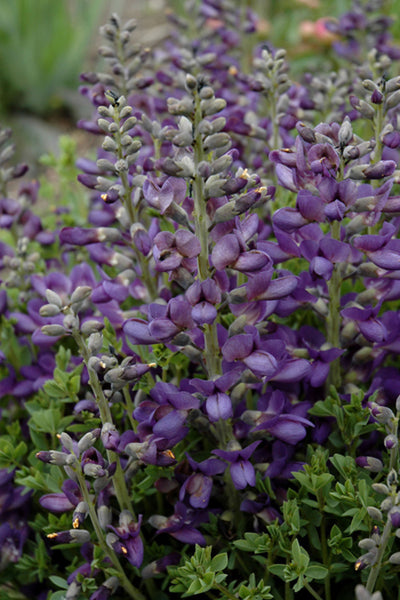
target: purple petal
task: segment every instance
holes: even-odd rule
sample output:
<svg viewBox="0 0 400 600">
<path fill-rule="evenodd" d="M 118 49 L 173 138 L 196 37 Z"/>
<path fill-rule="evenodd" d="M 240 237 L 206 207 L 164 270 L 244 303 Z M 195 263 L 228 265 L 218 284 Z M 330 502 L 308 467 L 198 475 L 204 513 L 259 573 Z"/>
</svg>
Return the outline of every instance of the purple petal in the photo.
<svg viewBox="0 0 400 600">
<path fill-rule="evenodd" d="M 231 477 L 236 489 L 240 490 L 245 488 L 247 485 L 254 486 L 256 481 L 254 468 L 250 462 L 246 460 L 241 460 L 230 465 L 230 471 Z"/>
<path fill-rule="evenodd" d="M 244 364 L 257 376 L 261 377 L 265 377 L 270 380 L 276 372 L 278 368 L 278 364 L 276 358 L 271 354 L 267 352 L 259 350 L 254 351 L 248 356 L 243 359 Z"/>
<path fill-rule="evenodd" d="M 238 238 L 233 234 L 226 235 L 217 242 L 212 250 L 211 259 L 214 266 L 217 270 L 222 270 L 236 261 L 240 254 L 240 248 Z"/>
<path fill-rule="evenodd" d="M 183 527 L 177 531 L 169 532 L 171 536 L 180 541 L 184 543 L 192 544 L 196 544 L 202 546 L 206 546 L 206 541 L 204 537 L 196 528 L 188 527 Z M 159 532 L 162 533 L 162 531 Z"/>
<path fill-rule="evenodd" d="M 217 316 L 217 309 L 211 304 L 207 302 L 201 302 L 195 306 L 192 310 L 192 315 L 193 319 L 196 323 L 200 325 L 205 324 L 212 324 Z"/>
<path fill-rule="evenodd" d="M 153 430 L 154 434 L 161 437 L 169 439 L 175 437 L 179 433 L 182 428 L 184 424 L 186 419 L 186 415 L 178 411 L 173 410 L 163 417 L 154 425 Z"/>
<path fill-rule="evenodd" d="M 69 511 L 73 509 L 75 505 L 71 503 L 65 494 L 59 493 L 55 493 L 42 496 L 39 500 L 39 502 L 43 508 L 55 513 L 60 513 Z"/>
<path fill-rule="evenodd" d="M 141 344 L 145 344 L 145 345 L 158 343 L 156 339 L 150 335 L 149 330 L 148 323 L 140 319 L 133 319 L 124 323 L 123 328 L 125 334 L 131 343 L 140 345 Z"/>
<path fill-rule="evenodd" d="M 215 422 L 220 419 L 227 420 L 233 416 L 232 405 L 230 397 L 226 394 L 222 393 L 218 393 L 212 395 L 207 398 L 206 403 L 206 410 L 209 418 L 211 422 Z"/>
<path fill-rule="evenodd" d="M 251 352 L 253 348 L 254 343 L 252 335 L 248 334 L 239 334 L 228 339 L 222 347 L 222 353 L 225 359 L 229 362 L 233 362 L 234 360 L 238 360 L 243 359 L 248 356 Z"/>
</svg>

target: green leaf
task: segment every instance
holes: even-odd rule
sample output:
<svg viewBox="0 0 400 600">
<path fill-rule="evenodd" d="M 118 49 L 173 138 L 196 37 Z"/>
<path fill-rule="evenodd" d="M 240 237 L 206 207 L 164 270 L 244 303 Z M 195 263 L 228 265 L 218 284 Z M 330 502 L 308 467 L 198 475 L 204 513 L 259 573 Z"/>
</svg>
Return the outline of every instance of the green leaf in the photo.
<svg viewBox="0 0 400 600">
<path fill-rule="evenodd" d="M 300 545 L 297 539 L 295 539 L 292 544 L 292 554 L 293 560 L 298 566 L 302 561 L 302 550 Z"/>
<path fill-rule="evenodd" d="M 58 576 L 50 576 L 49 578 L 52 583 L 58 587 L 64 589 L 68 589 L 68 584 L 66 580 Z"/>
<path fill-rule="evenodd" d="M 301 484 L 302 488 L 303 487 L 307 490 L 313 492 L 313 486 L 310 480 L 310 478 L 308 474 L 302 471 L 292 472 L 293 477 Z"/>
<path fill-rule="evenodd" d="M 61 590 L 54 593 L 50 596 L 49 600 L 65 600 L 65 592 Z"/>
<path fill-rule="evenodd" d="M 268 568 L 268 572 L 272 573 L 272 574 L 277 576 L 284 580 L 285 580 L 285 572 L 287 568 L 285 564 L 273 564 L 275 565 L 270 565 Z"/>
<path fill-rule="evenodd" d="M 327 576 L 329 572 L 327 568 L 322 565 L 316 564 L 310 564 L 307 568 L 305 574 L 308 578 L 313 579 L 323 579 Z"/>
<path fill-rule="evenodd" d="M 304 579 L 303 575 L 300 575 L 297 582 L 296 583 L 293 588 L 293 589 L 296 593 L 301 590 L 304 586 Z"/>
<path fill-rule="evenodd" d="M 227 553 L 221 553 L 214 557 L 211 562 L 210 567 L 211 568 L 213 572 L 223 571 L 227 566 L 228 562 L 228 557 Z"/>
<path fill-rule="evenodd" d="M 367 511 L 366 508 L 361 508 L 361 509 L 357 511 L 353 518 L 348 530 L 350 534 L 358 530 L 365 530 L 366 526 L 363 526 L 363 522 L 367 515 Z"/>
<path fill-rule="evenodd" d="M 313 481 L 315 490 L 318 490 L 326 485 L 330 483 L 334 480 L 334 476 L 332 474 L 328 473 L 323 473 L 315 476 L 315 480 Z"/>
<path fill-rule="evenodd" d="M 47 395 L 51 398 L 60 399 L 64 399 L 67 395 L 64 388 L 58 384 L 53 380 L 50 380 L 45 382 L 43 388 Z"/>
</svg>

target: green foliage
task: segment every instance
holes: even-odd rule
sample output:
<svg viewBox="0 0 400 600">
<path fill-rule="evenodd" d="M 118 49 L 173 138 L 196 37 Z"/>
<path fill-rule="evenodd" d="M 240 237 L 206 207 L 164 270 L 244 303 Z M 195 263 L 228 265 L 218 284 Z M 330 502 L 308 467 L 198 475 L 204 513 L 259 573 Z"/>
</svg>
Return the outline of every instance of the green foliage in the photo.
<svg viewBox="0 0 400 600">
<path fill-rule="evenodd" d="M 56 108 L 62 104 L 62 93 L 65 88 L 75 88 L 84 59 L 87 54 L 87 46 L 102 7 L 103 2 L 55 2 L 51 0 L 38 0 L 34 2 L 27 0 L 0 0 L 0 11 L 2 16 L 0 28 L 0 61 L 2 65 L 0 76 L 0 105 L 3 111 L 18 108 L 45 115 L 50 108 Z"/>
<path fill-rule="evenodd" d="M 185 561 L 184 565 L 172 570 L 173 576 L 171 588 L 173 592 L 180 593 L 182 597 L 188 597 L 209 591 L 214 588 L 219 589 L 219 585 L 226 579 L 227 574 L 221 573 L 226 567 L 228 563 L 228 558 L 226 553 L 222 553 L 211 558 L 212 546 L 202 548 L 196 545 L 195 551 L 192 557 Z"/>
<path fill-rule="evenodd" d="M 189 597 L 195 595 L 209 592 L 213 590 L 218 593 L 217 597 L 221 600 L 238 598 L 242 600 L 270 600 L 274 597 L 270 594 L 270 589 L 261 578 L 257 583 L 254 572 L 250 575 L 248 580 L 240 582 L 233 581 L 227 586 L 223 584 L 229 575 L 222 572 L 228 568 L 230 562 L 227 553 L 221 553 L 211 558 L 212 546 L 202 548 L 196 545 L 194 554 L 190 559 L 186 560 L 183 566 L 169 569 L 172 579 L 170 591 L 178 593 L 183 597 Z"/>
<path fill-rule="evenodd" d="M 77 154 L 77 142 L 70 136 L 64 135 L 59 137 L 59 154 L 45 154 L 40 159 L 40 163 L 47 168 L 47 173 L 40 178 L 42 206 L 47 210 L 43 210 L 43 223 L 51 230 L 57 229 L 61 218 L 65 225 L 83 225 L 87 222 L 88 206 L 88 201 L 77 179 L 79 171 L 76 166 Z M 61 215 L 55 210 L 63 206 L 69 210 Z M 50 170 L 52 177 L 47 176 Z"/>
</svg>

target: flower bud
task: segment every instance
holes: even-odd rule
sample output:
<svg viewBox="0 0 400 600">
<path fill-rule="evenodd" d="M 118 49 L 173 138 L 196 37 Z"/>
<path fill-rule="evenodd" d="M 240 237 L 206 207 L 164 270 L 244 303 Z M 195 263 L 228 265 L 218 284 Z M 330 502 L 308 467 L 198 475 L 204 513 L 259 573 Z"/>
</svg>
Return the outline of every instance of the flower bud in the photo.
<svg viewBox="0 0 400 600">
<path fill-rule="evenodd" d="M 67 590 L 65 596 L 64 595 L 65 600 L 78 600 L 78 599 L 81 594 L 81 585 L 75 581 L 72 581 L 69 585 Z"/>
<path fill-rule="evenodd" d="M 186 77 L 186 87 L 190 90 L 194 90 L 197 86 L 197 81 L 195 77 L 190 74 L 187 74 Z"/>
<path fill-rule="evenodd" d="M 133 128 L 136 125 L 137 121 L 136 117 L 132 116 L 127 119 L 126 120 L 120 128 L 120 133 L 123 134 L 127 132 Z"/>
<path fill-rule="evenodd" d="M 78 449 L 80 454 L 87 450 L 89 448 L 93 446 L 96 441 L 99 437 L 101 432 L 100 428 L 95 429 L 95 430 L 87 432 L 81 439 L 78 443 Z"/>
<path fill-rule="evenodd" d="M 112 521 L 112 513 L 111 508 L 105 505 L 101 505 L 98 509 L 97 511 L 97 515 L 99 520 L 100 525 L 102 529 L 107 530 L 108 525 L 110 525 Z"/>
<path fill-rule="evenodd" d="M 84 501 L 80 501 L 82 502 L 79 502 L 75 509 L 73 513 L 73 528 L 76 529 L 82 524 L 87 515 L 89 511 L 89 509 L 88 504 Z"/>
<path fill-rule="evenodd" d="M 231 142 L 229 134 L 222 132 L 218 133 L 212 134 L 206 137 L 204 141 L 204 149 L 206 152 L 225 146 Z"/>
<path fill-rule="evenodd" d="M 105 325 L 101 322 L 93 319 L 90 319 L 90 320 L 83 322 L 81 326 L 81 331 L 83 335 L 88 336 L 92 334 L 97 333 L 103 330 Z"/>
<path fill-rule="evenodd" d="M 390 422 L 390 421 L 394 419 L 394 415 L 391 409 L 387 407 L 379 405 L 375 403 L 371 403 L 371 414 L 378 422 L 382 424 L 386 424 Z"/>
<path fill-rule="evenodd" d="M 398 481 L 398 476 L 396 470 L 392 468 L 388 474 L 386 482 L 389 488 L 392 486 L 397 485 Z"/>
<path fill-rule="evenodd" d="M 48 539 L 56 541 L 58 543 L 78 543 L 83 544 L 90 541 L 90 535 L 89 531 L 80 529 L 73 529 L 65 531 L 49 534 L 47 536 Z"/>
<path fill-rule="evenodd" d="M 36 454 L 36 458 L 37 458 L 43 462 L 50 464 L 53 464 L 59 466 L 72 465 L 76 462 L 76 458 L 74 455 L 63 452 L 50 450 L 52 451 L 41 451 Z"/>
<path fill-rule="evenodd" d="M 96 354 L 101 350 L 103 343 L 103 335 L 99 332 L 95 332 L 97 333 L 92 333 L 89 337 L 87 341 L 87 346 L 91 354 Z"/>
<path fill-rule="evenodd" d="M 350 119 L 346 116 L 339 130 L 338 136 L 339 140 L 339 142 L 342 147 L 348 145 L 351 140 L 353 136 L 353 133 L 351 124 Z"/>
<path fill-rule="evenodd" d="M 61 297 L 55 292 L 53 290 L 47 289 L 45 293 L 46 294 L 46 298 L 49 304 L 53 304 L 57 306 L 61 309 L 63 305 Z"/>
<path fill-rule="evenodd" d="M 388 110 L 397 106 L 400 104 L 400 90 L 398 90 L 389 95 L 389 96 L 386 100 L 385 106 L 386 110 Z"/>
<path fill-rule="evenodd" d="M 206 116 L 210 116 L 219 112 L 223 110 L 226 106 L 226 101 L 222 98 L 214 98 L 211 100 L 201 100 L 201 106 L 202 114 Z"/>
<path fill-rule="evenodd" d="M 98 126 L 104 131 L 108 133 L 109 129 L 110 123 L 109 121 L 103 118 L 101 118 L 97 120 L 97 122 Z"/>
<path fill-rule="evenodd" d="M 110 160 L 103 158 L 96 160 L 96 164 L 99 170 L 103 172 L 104 171 L 109 171 L 114 172 L 115 170 L 115 166 Z"/>
<path fill-rule="evenodd" d="M 400 565 L 400 552 L 395 552 L 388 559 L 391 564 Z"/>
<path fill-rule="evenodd" d="M 382 511 L 387 512 L 393 507 L 393 501 L 391 497 L 388 497 L 384 499 L 381 504 L 380 507 Z"/>
<path fill-rule="evenodd" d="M 68 330 L 75 330 L 79 328 L 79 319 L 76 315 L 72 314 L 68 314 L 64 317 L 63 322 L 63 326 Z"/>
<path fill-rule="evenodd" d="M 106 475 L 106 471 L 105 470 L 101 465 L 93 463 L 88 462 L 83 465 L 83 473 L 87 476 L 95 478 L 102 478 Z"/>
<path fill-rule="evenodd" d="M 57 315 L 60 314 L 60 309 L 57 305 L 53 304 L 45 304 L 40 308 L 39 312 L 42 317 L 52 317 Z"/>
<path fill-rule="evenodd" d="M 373 506 L 368 506 L 367 509 L 368 515 L 374 520 L 379 521 L 383 521 L 383 516 L 381 511 L 377 508 Z"/>
<path fill-rule="evenodd" d="M 185 115 L 190 116 L 193 110 L 193 102 L 191 98 L 186 97 L 180 100 L 173 98 L 167 98 L 168 113 L 175 115 Z"/>
<path fill-rule="evenodd" d="M 366 538 L 359 541 L 358 544 L 359 547 L 364 550 L 369 550 L 376 547 L 376 541 L 371 538 Z"/>
<path fill-rule="evenodd" d="M 392 434 L 390 434 L 385 437 L 384 442 L 386 449 L 390 450 L 398 446 L 398 437 Z"/>
<path fill-rule="evenodd" d="M 60 325 L 56 324 L 48 324 L 50 325 L 46 325 L 42 326 L 41 331 L 43 334 L 54 337 L 61 336 L 66 334 L 66 331 L 64 327 Z"/>
<path fill-rule="evenodd" d="M 388 495 L 389 493 L 389 489 L 385 484 L 379 483 L 373 483 L 372 486 L 373 489 L 376 493 L 384 495 Z"/>
<path fill-rule="evenodd" d="M 392 526 L 396 529 L 400 527 L 400 507 L 396 506 L 389 511 L 389 518 L 390 516 Z"/>
<path fill-rule="evenodd" d="M 74 453 L 74 443 L 70 435 L 65 432 L 62 432 L 59 437 L 60 442 L 62 446 L 66 448 L 70 453 Z"/>
</svg>

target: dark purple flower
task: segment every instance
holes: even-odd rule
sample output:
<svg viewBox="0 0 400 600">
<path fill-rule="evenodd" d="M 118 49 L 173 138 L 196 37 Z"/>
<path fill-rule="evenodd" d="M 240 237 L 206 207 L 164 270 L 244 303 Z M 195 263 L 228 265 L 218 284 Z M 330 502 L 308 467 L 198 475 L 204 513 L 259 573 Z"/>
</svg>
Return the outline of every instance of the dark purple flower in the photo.
<svg viewBox="0 0 400 600">
<path fill-rule="evenodd" d="M 116 535 L 108 534 L 107 537 L 107 542 L 114 550 L 118 554 L 123 554 L 133 566 L 140 567 L 142 563 L 144 549 L 142 540 L 140 536 L 140 529 L 142 521 L 142 515 L 139 515 L 138 521 L 136 523 L 134 520 L 131 513 L 127 510 L 123 510 L 120 514 L 119 519 L 119 526 L 116 527 L 109 525 L 109 529 Z"/>
<path fill-rule="evenodd" d="M 175 506 L 175 513 L 168 518 L 161 515 L 152 515 L 149 520 L 150 524 L 157 529 L 157 534 L 167 533 L 176 539 L 184 543 L 195 545 L 205 546 L 206 542 L 204 537 L 196 527 L 205 517 L 205 515 L 190 508 L 187 508 L 183 502 L 178 501 Z"/>
<path fill-rule="evenodd" d="M 195 461 L 188 456 L 189 464 L 195 472 L 187 478 L 180 490 L 179 495 L 179 499 L 183 501 L 187 493 L 189 496 L 189 503 L 194 508 L 206 508 L 208 505 L 213 485 L 213 481 L 212 477 L 225 471 L 226 465 L 218 459 L 207 459 L 199 463 Z"/>
<path fill-rule="evenodd" d="M 249 459 L 254 450 L 262 441 L 257 441 L 242 449 L 237 442 L 232 442 L 232 450 L 213 450 L 213 453 L 230 463 L 230 471 L 231 477 L 236 489 L 243 489 L 248 485 L 255 486 L 255 473 L 254 468 Z"/>
</svg>

